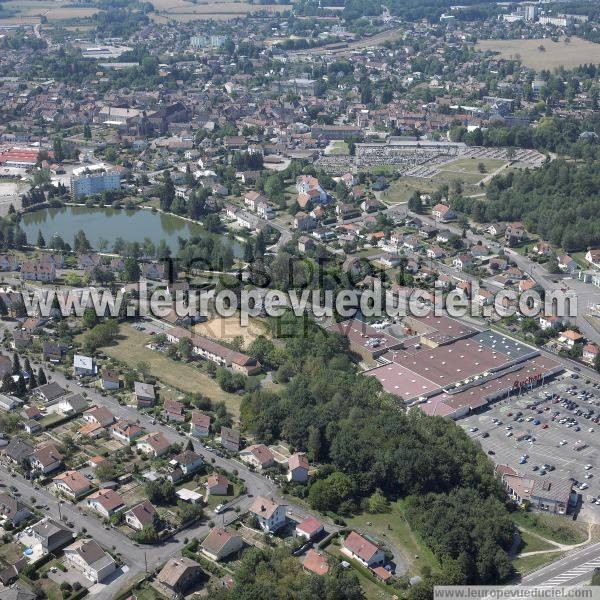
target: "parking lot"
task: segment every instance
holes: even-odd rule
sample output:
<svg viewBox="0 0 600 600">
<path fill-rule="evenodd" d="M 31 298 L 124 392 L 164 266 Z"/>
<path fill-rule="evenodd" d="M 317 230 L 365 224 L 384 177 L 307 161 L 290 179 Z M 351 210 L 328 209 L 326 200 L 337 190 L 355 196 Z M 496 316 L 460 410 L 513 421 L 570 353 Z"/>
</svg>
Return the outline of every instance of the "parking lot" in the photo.
<svg viewBox="0 0 600 600">
<path fill-rule="evenodd" d="M 582 506 L 579 518 L 586 521 L 600 522 L 600 500 L 595 504 L 592 500 L 600 498 L 600 466 L 598 462 L 600 447 L 600 425 L 593 420 L 600 415 L 600 388 L 566 376 L 547 385 L 533 389 L 526 394 L 511 397 L 494 404 L 486 411 L 472 415 L 458 422 L 473 438 L 477 439 L 493 461 L 497 464 L 509 465 L 520 473 L 546 477 L 573 478 L 576 482 L 573 488 L 581 494 Z M 587 398 L 579 396 L 584 390 L 591 395 Z M 587 418 L 583 415 L 593 411 L 591 417 Z M 570 405 L 566 407 L 564 399 L 568 399 Z M 575 390 L 567 391 L 573 386 L 577 386 Z M 576 414 L 579 409 L 584 414 Z"/>
</svg>

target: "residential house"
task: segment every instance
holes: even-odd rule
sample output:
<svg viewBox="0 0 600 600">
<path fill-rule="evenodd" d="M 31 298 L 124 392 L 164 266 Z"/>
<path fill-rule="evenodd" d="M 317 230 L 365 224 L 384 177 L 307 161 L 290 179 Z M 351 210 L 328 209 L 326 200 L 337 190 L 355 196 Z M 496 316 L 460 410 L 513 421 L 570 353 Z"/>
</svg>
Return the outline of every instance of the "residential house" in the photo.
<svg viewBox="0 0 600 600">
<path fill-rule="evenodd" d="M 56 277 L 56 266 L 51 262 L 47 262 L 40 260 L 25 260 L 21 266 L 21 279 L 28 281 L 38 281 L 50 283 L 54 282 Z"/>
<path fill-rule="evenodd" d="M 589 344 L 584 345 L 583 349 L 582 360 L 590 365 L 594 365 L 596 358 L 600 352 L 600 348 L 596 344 L 592 343 L 587 343 Z"/>
<path fill-rule="evenodd" d="M 298 239 L 298 247 L 299 251 L 305 253 L 314 250 L 316 246 L 316 244 L 313 239 L 307 236 L 300 236 Z"/>
<path fill-rule="evenodd" d="M 83 415 L 83 419 L 88 422 L 94 423 L 98 423 L 102 427 L 107 427 L 111 425 L 115 422 L 115 418 L 113 414 L 110 410 L 103 406 L 95 406 L 90 409 L 85 411 Z"/>
<path fill-rule="evenodd" d="M 101 373 L 101 385 L 104 390 L 114 390 L 120 388 L 120 381 L 118 372 L 107 369 L 103 369 Z"/>
<path fill-rule="evenodd" d="M 56 364 L 60 363 L 64 354 L 65 350 L 64 346 L 54 342 L 49 342 L 45 341 L 42 347 L 43 361 L 50 362 Z"/>
<path fill-rule="evenodd" d="M 445 255 L 445 251 L 441 247 L 437 245 L 432 245 L 427 248 L 426 253 L 427 257 L 433 259 L 438 260 L 442 259 Z"/>
<path fill-rule="evenodd" d="M 223 447 L 227 449 L 235 452 L 239 452 L 240 442 L 240 435 L 239 431 L 226 427 L 222 427 L 220 435 L 220 442 Z"/>
<path fill-rule="evenodd" d="M 310 231 L 316 227 L 316 224 L 313 218 L 305 212 L 300 211 L 294 216 L 293 225 L 293 229 L 301 231 Z"/>
<path fill-rule="evenodd" d="M 0 394 L 0 410 L 7 412 L 18 409 L 23 405 L 23 401 L 15 396 L 3 394 Z"/>
<path fill-rule="evenodd" d="M 24 331 L 14 330 L 13 333 L 12 346 L 14 350 L 21 351 L 28 349 L 32 344 L 32 338 L 30 334 Z"/>
<path fill-rule="evenodd" d="M 171 445 L 167 438 L 160 432 L 155 432 L 153 433 L 149 433 L 137 440 L 136 445 L 143 453 L 158 457 L 167 453 Z"/>
<path fill-rule="evenodd" d="M 531 250 L 539 256 L 548 256 L 552 254 L 552 250 L 551 246 L 547 243 L 542 241 L 538 241 Z"/>
<path fill-rule="evenodd" d="M 158 514 L 155 508 L 148 500 L 144 500 L 124 513 L 126 524 L 132 528 L 139 531 L 143 529 L 146 526 L 151 526 L 155 524 L 158 518 Z"/>
<path fill-rule="evenodd" d="M 141 273 L 144 278 L 151 280 L 158 281 L 164 281 L 167 277 L 167 264 L 160 262 L 162 263 L 145 263 L 141 264 Z"/>
<path fill-rule="evenodd" d="M 8 444 L 0 451 L 2 456 L 5 460 L 13 463 L 23 468 L 29 468 L 30 464 L 30 459 L 34 451 L 33 447 L 18 436 L 14 436 L 10 440 Z"/>
<path fill-rule="evenodd" d="M 538 477 L 518 474 L 514 469 L 508 468 L 501 471 L 497 470 L 501 475 L 502 481 L 510 497 L 518 504 L 522 506 L 526 505 L 536 509 L 555 514 L 566 514 L 571 501 L 572 489 L 572 481 L 568 479 L 557 479 L 546 477 Z"/>
<path fill-rule="evenodd" d="M 14 497 L 10 494 L 6 492 L 0 492 L 0 523 L 4 521 L 9 522 L 14 526 L 18 526 L 22 522 L 32 516 L 32 513 L 26 505 L 20 500 Z"/>
<path fill-rule="evenodd" d="M 46 475 L 60 468 L 64 457 L 57 449 L 55 445 L 50 442 L 34 451 L 30 458 L 31 467 L 40 471 L 45 475 Z"/>
<path fill-rule="evenodd" d="M 539 324 L 541 329 L 545 331 L 550 328 L 557 328 L 563 325 L 563 318 L 552 315 L 544 315 L 539 318 Z"/>
<path fill-rule="evenodd" d="M 60 494 L 62 494 L 74 500 L 77 500 L 86 495 L 91 490 L 91 483 L 80 471 L 70 470 L 54 477 L 52 482 L 54 490 Z"/>
<path fill-rule="evenodd" d="M 39 386 L 34 390 L 34 394 L 38 396 L 45 404 L 50 405 L 56 403 L 60 397 L 64 396 L 68 391 L 64 389 L 61 386 L 54 382 Z"/>
<path fill-rule="evenodd" d="M 122 420 L 121 420 L 111 426 L 110 431 L 111 436 L 124 444 L 131 444 L 142 435 L 143 431 L 137 424 Z"/>
<path fill-rule="evenodd" d="M 456 214 L 447 204 L 437 203 L 432 209 L 432 215 L 436 221 L 443 222 L 448 222 L 456 219 Z"/>
<path fill-rule="evenodd" d="M 518 222 L 507 224 L 504 234 L 504 238 L 508 245 L 514 245 L 519 243 L 526 238 L 526 231 L 522 223 Z"/>
<path fill-rule="evenodd" d="M 351 531 L 342 543 L 341 552 L 347 556 L 358 561 L 365 566 L 370 568 L 381 565 L 385 560 L 385 552 L 373 543 L 358 533 Z"/>
<path fill-rule="evenodd" d="M 99 423 L 95 422 L 89 422 L 84 425 L 78 430 L 78 435 L 88 437 L 94 439 L 101 437 L 106 431 Z"/>
<path fill-rule="evenodd" d="M 106 488 L 108 489 L 100 489 L 87 497 L 86 502 L 89 507 L 107 519 L 126 508 L 126 506 L 120 494 L 112 489 Z"/>
<path fill-rule="evenodd" d="M 558 338 L 559 342 L 565 345 L 571 349 L 578 343 L 583 343 L 585 339 L 584 336 L 577 332 L 569 329 L 564 331 L 560 333 Z"/>
<path fill-rule="evenodd" d="M 198 411 L 193 411 L 191 416 L 190 427 L 190 435 L 195 437 L 202 438 L 207 437 L 210 432 L 210 424 L 211 420 L 209 415 L 204 414 Z"/>
<path fill-rule="evenodd" d="M 175 400 L 167 399 L 164 402 L 164 410 L 163 414 L 168 421 L 185 422 L 185 410 L 184 405 L 180 402 Z"/>
<path fill-rule="evenodd" d="M 74 355 L 73 360 L 73 367 L 75 376 L 79 377 L 92 376 L 97 374 L 97 368 L 95 360 L 93 357 L 89 357 L 82 355 Z"/>
<path fill-rule="evenodd" d="M 302 521 L 296 525 L 295 532 L 298 537 L 303 537 L 309 541 L 314 539 L 318 536 L 324 532 L 324 527 L 322 523 L 316 518 L 311 516 L 306 518 Z"/>
<path fill-rule="evenodd" d="M 227 529 L 220 527 L 214 527 L 209 533 L 203 541 L 201 545 L 201 551 L 212 560 L 219 561 L 241 550 L 243 546 L 243 540 L 241 536 L 236 533 L 230 533 Z"/>
<path fill-rule="evenodd" d="M 101 547 L 95 540 L 87 539 L 79 539 L 64 549 L 64 554 L 66 559 L 89 580 L 95 583 L 103 581 L 117 569 L 116 563 L 110 554 L 104 551 Z"/>
<path fill-rule="evenodd" d="M 495 223 L 491 225 L 486 229 L 486 232 L 494 236 L 500 236 L 504 235 L 507 228 L 507 225 L 504 223 Z"/>
<path fill-rule="evenodd" d="M 271 451 L 263 444 L 254 444 L 240 451 L 240 459 L 244 462 L 260 470 L 273 466 L 275 463 L 275 458 Z"/>
<path fill-rule="evenodd" d="M 598 249 L 590 249 L 586 252 L 585 257 L 586 261 L 587 261 L 595 267 L 600 268 L 600 248 Z"/>
<path fill-rule="evenodd" d="M 203 579 L 204 575 L 199 563 L 189 558 L 183 557 L 170 558 L 156 577 L 157 582 L 172 594 L 175 595 L 183 594 Z"/>
<path fill-rule="evenodd" d="M 85 411 L 88 407 L 88 403 L 86 399 L 79 394 L 75 394 L 66 398 L 61 398 L 58 402 L 58 410 L 66 415 L 73 415 L 81 413 Z"/>
<path fill-rule="evenodd" d="M 51 519 L 46 517 L 31 527 L 31 537 L 35 539 L 40 548 L 43 555 L 56 551 L 68 543 L 73 540 L 73 532 L 58 524 Z"/>
<path fill-rule="evenodd" d="M 174 456 L 170 462 L 174 466 L 179 466 L 184 476 L 190 475 L 199 470 L 204 463 L 202 456 L 190 450 L 185 450 L 182 452 Z"/>
<path fill-rule="evenodd" d="M 153 407 L 156 401 L 155 389 L 153 385 L 137 381 L 134 384 L 134 397 L 138 408 L 144 408 Z"/>
<path fill-rule="evenodd" d="M 288 459 L 288 470 L 287 477 L 288 481 L 293 481 L 301 483 L 306 483 L 308 479 L 309 462 L 305 454 L 299 453 L 295 453 Z"/>
<path fill-rule="evenodd" d="M 231 483 L 226 476 L 217 472 L 215 472 L 209 475 L 205 483 L 207 497 L 212 496 L 224 496 L 228 495 L 229 489 Z"/>
<path fill-rule="evenodd" d="M 566 254 L 558 254 L 556 258 L 557 258 L 558 265 L 559 269 L 563 272 L 572 274 L 576 272 L 578 268 L 578 264 L 573 258 Z"/>
<path fill-rule="evenodd" d="M 453 264 L 454 268 L 462 270 L 469 268 L 473 265 L 473 257 L 469 254 L 460 254 L 454 258 Z"/>
<path fill-rule="evenodd" d="M 302 560 L 302 565 L 305 570 L 311 573 L 321 576 L 325 575 L 329 572 L 330 568 L 326 554 L 313 548 L 310 548 Z"/>
<path fill-rule="evenodd" d="M 283 526 L 286 522 L 285 506 L 261 496 L 254 499 L 254 501 L 249 510 L 250 514 L 256 517 L 261 528 L 268 533 L 274 533 Z"/>
</svg>

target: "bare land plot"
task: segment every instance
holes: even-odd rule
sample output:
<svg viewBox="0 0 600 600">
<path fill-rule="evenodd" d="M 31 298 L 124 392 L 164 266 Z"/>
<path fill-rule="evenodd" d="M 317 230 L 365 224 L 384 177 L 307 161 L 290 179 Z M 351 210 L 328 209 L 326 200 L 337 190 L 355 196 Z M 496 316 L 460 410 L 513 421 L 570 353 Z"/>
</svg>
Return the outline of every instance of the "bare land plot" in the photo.
<svg viewBox="0 0 600 600">
<path fill-rule="evenodd" d="M 243 326 L 238 315 L 230 317 L 223 317 L 217 316 L 204 323 L 196 324 L 193 328 L 194 332 L 199 335 L 210 338 L 214 340 L 231 343 L 237 336 L 241 336 L 244 341 L 244 349 L 260 335 L 269 336 L 262 322 L 258 319 L 251 319 L 247 326 Z"/>
<path fill-rule="evenodd" d="M 160 23 L 172 20 L 184 22 L 196 20 L 225 20 L 245 17 L 250 14 L 262 11 L 274 13 L 279 13 L 291 10 L 292 5 L 270 5 L 252 4 L 244 2 L 221 2 L 193 3 L 186 0 L 152 0 L 156 12 L 150 15 L 153 20 Z"/>
<path fill-rule="evenodd" d="M 567 44 L 563 38 L 557 43 L 549 39 L 511 40 L 482 40 L 476 45 L 477 49 L 484 51 L 489 50 L 499 53 L 502 58 L 509 59 L 519 58 L 525 66 L 538 70 L 552 70 L 561 66 L 570 69 L 582 64 L 600 64 L 600 45 L 573 36 Z M 544 50 L 539 50 L 542 45 Z"/>
</svg>

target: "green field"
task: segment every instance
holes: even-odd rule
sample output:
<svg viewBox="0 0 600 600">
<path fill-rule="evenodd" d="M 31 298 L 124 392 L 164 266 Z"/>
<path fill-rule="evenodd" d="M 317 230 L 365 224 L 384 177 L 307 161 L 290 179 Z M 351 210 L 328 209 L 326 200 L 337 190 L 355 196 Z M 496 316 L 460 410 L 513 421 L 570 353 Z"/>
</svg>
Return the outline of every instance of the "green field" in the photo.
<svg viewBox="0 0 600 600">
<path fill-rule="evenodd" d="M 519 574 L 523 576 L 545 565 L 558 560 L 563 557 L 566 553 L 562 552 L 549 552 L 515 559 L 513 562 L 514 567 Z"/>
<path fill-rule="evenodd" d="M 378 514 L 363 513 L 346 520 L 349 527 L 360 530 L 377 538 L 385 544 L 387 542 L 401 553 L 409 568 L 409 575 L 419 575 L 426 571 L 434 571 L 438 569 L 439 565 L 432 552 L 422 543 L 411 529 L 404 516 L 401 502 L 395 502 L 390 505 L 390 512 Z"/>
<path fill-rule="evenodd" d="M 104 352 L 109 356 L 125 364 L 134 369 L 142 360 L 150 365 L 150 374 L 164 384 L 187 393 L 199 392 L 217 402 L 223 401 L 230 413 L 237 417 L 239 414 L 240 396 L 224 392 L 214 380 L 193 365 L 175 361 L 171 359 L 164 354 L 145 347 L 150 338 L 147 334 L 139 332 L 128 326 L 122 326 L 116 345 L 103 348 Z"/>
<path fill-rule="evenodd" d="M 556 547 L 549 543 L 544 541 L 538 537 L 526 531 L 520 531 L 521 543 L 519 550 L 520 554 L 530 552 L 543 551 L 555 549 Z"/>
<path fill-rule="evenodd" d="M 507 162 L 502 160 L 484 158 L 480 159 L 462 158 L 438 166 L 439 173 L 429 178 L 406 176 L 401 177 L 391 185 L 381 196 L 382 201 L 393 204 L 403 202 L 407 202 L 414 192 L 431 193 L 437 190 L 441 185 L 450 185 L 457 180 L 463 184 L 463 194 L 468 195 L 482 194 L 484 189 L 479 186 L 479 182 Z M 484 167 L 484 173 L 479 170 L 480 162 Z"/>
<path fill-rule="evenodd" d="M 583 542 L 587 539 L 587 528 L 582 524 L 556 516 L 521 511 L 517 511 L 511 515 L 513 520 L 520 529 L 526 529 L 556 543 L 563 544 L 577 544 Z"/>
</svg>

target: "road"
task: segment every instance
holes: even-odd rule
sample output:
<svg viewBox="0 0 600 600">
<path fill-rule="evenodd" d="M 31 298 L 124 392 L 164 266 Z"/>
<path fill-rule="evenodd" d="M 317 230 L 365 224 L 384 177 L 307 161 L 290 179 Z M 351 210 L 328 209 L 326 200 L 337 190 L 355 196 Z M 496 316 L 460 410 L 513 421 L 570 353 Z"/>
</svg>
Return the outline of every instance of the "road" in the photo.
<svg viewBox="0 0 600 600">
<path fill-rule="evenodd" d="M 548 587 L 563 586 L 570 587 L 584 585 L 589 582 L 595 568 L 600 568 L 600 543 L 596 543 L 581 549 L 570 553 L 565 557 L 524 577 L 521 581 L 521 585 L 526 586 Z"/>
</svg>

